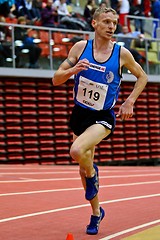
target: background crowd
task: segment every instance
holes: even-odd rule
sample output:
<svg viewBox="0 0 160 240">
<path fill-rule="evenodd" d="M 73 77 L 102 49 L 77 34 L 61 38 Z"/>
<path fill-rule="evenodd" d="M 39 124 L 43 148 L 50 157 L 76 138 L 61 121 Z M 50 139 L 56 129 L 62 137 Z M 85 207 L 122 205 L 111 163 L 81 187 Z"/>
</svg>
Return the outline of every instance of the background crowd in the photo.
<svg viewBox="0 0 160 240">
<path fill-rule="evenodd" d="M 100 0 L 102 1 L 90 0 L 86 1 L 81 13 L 74 11 L 74 5 L 71 0 L 0 0 L 0 22 L 9 22 L 9 20 L 14 20 L 14 23 L 22 24 L 26 24 L 47 27 L 56 28 L 71 29 L 87 31 L 93 31 L 91 24 L 93 14 L 95 10 L 98 6 L 106 7 L 110 7 L 114 8 L 117 12 L 119 16 L 119 22 L 115 33 L 118 34 L 128 36 L 135 36 L 136 31 L 136 36 L 141 38 L 145 37 L 145 32 L 144 25 L 145 21 L 140 17 L 155 18 L 160 21 L 160 0 Z M 17 67 L 19 67 L 19 51 L 27 45 L 29 48 L 30 56 L 29 67 L 34 68 L 38 67 L 37 61 L 41 53 L 41 49 L 36 46 L 33 41 L 31 47 L 31 40 L 30 43 L 26 42 L 26 39 L 28 39 L 28 32 L 26 28 L 19 28 L 19 34 L 17 38 L 17 29 L 16 32 L 15 37 L 23 42 L 23 44 L 20 49 L 19 45 L 16 49 L 17 56 L 16 61 Z M 0 66 L 3 66 L 4 62 L 4 59 L 8 58 L 11 54 L 10 46 L 7 43 L 7 39 L 10 34 L 8 30 L 5 26 L 0 26 L 0 55 L 2 56 L 0 62 Z M 135 16 L 140 18 L 134 19 L 134 27 L 135 25 L 134 34 L 131 26 L 131 18 L 126 18 L 127 15 Z M 155 21 L 153 26 L 155 30 L 159 26 L 159 22 Z M 156 31 L 154 30 L 153 36 L 156 37 Z M 136 52 L 131 50 L 134 57 Z M 130 49 L 127 45 L 125 46 Z M 139 59 L 139 57 L 135 59 Z"/>
<path fill-rule="evenodd" d="M 52 27 L 56 27 L 63 22 L 62 27 L 68 27 L 67 23 L 67 19 L 71 18 L 77 18 L 82 21 L 83 20 L 89 24 L 86 28 L 89 28 L 85 30 L 89 30 L 89 29 L 93 13 L 98 6 L 112 7 L 118 12 L 119 16 L 119 24 L 122 26 L 126 25 L 125 18 L 126 15 L 132 15 L 142 17 L 151 17 L 155 18 L 160 19 L 160 0 L 103 0 L 99 1 L 93 0 L 88 0 L 82 10 L 83 14 L 75 13 L 73 8 L 73 4 L 71 0 L 0 0 L 0 16 L 1 16 L 13 19 L 14 18 L 19 19 L 17 18 L 21 16 L 25 16 L 28 23 L 33 24 Z M 144 21 L 136 19 L 135 22 L 135 31 L 140 31 L 143 35 L 144 31 Z M 129 31 L 131 31 L 130 27 L 129 18 L 127 23 Z M 75 25 L 73 26 L 68 26 L 74 28 L 79 27 Z"/>
</svg>

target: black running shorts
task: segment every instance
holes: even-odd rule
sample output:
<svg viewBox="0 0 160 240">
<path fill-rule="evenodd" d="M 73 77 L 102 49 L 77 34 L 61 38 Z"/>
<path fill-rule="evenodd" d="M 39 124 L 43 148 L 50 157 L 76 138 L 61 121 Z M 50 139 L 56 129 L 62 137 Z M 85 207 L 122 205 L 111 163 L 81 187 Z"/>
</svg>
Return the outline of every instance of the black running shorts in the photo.
<svg viewBox="0 0 160 240">
<path fill-rule="evenodd" d="M 72 111 L 72 113 L 70 119 L 70 126 L 74 134 L 77 136 L 81 135 L 88 127 L 94 124 L 101 124 L 106 128 L 110 130 L 111 130 L 111 134 L 110 134 L 104 139 L 108 139 L 110 137 L 114 130 L 115 126 L 115 116 L 114 111 L 113 109 L 109 110 L 99 110 L 101 111 L 92 110 L 75 105 Z"/>
</svg>

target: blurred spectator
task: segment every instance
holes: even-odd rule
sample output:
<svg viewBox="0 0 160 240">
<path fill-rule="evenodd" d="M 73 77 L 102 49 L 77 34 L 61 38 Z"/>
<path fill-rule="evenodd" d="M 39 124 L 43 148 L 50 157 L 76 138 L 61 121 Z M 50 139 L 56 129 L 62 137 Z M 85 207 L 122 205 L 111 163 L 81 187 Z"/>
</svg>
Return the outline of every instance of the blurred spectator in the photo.
<svg viewBox="0 0 160 240">
<path fill-rule="evenodd" d="M 12 18 L 16 18 L 15 12 L 16 12 L 15 0 L 8 0 L 9 5 L 10 9 L 10 11 L 8 15 L 8 17 Z"/>
<path fill-rule="evenodd" d="M 151 13 L 150 0 L 130 0 L 130 15 L 138 16 L 143 17 L 147 17 L 151 15 Z M 135 19 L 135 31 L 140 31 L 143 35 L 144 33 L 144 25 L 145 23 L 143 19 Z"/>
<path fill-rule="evenodd" d="M 122 27 L 120 23 L 119 22 L 119 18 L 118 16 L 118 21 L 116 31 L 115 29 L 115 34 L 122 33 Z"/>
<path fill-rule="evenodd" d="M 119 13 L 120 7 L 120 1 L 118 0 L 110 0 L 110 2 L 111 8 L 112 8 L 118 12 L 116 13 Z"/>
<path fill-rule="evenodd" d="M 22 27 L 15 27 L 15 38 L 16 42 L 20 43 L 21 44 L 17 44 L 16 49 L 16 61 L 17 67 L 22 67 L 20 61 L 20 55 L 22 50 L 25 49 L 29 50 L 28 55 L 29 53 L 29 68 L 39 68 L 39 67 L 38 63 L 37 63 L 41 53 L 42 49 L 37 46 L 34 42 L 35 37 L 37 37 L 37 36 L 29 37 L 29 32 L 33 29 L 30 29 Z M 18 24 L 22 25 L 26 25 L 26 18 L 22 16 L 18 18 Z"/>
<path fill-rule="evenodd" d="M 40 18 L 40 17 L 39 13 L 38 15 L 36 10 L 37 9 L 33 8 L 33 0 L 24 0 L 25 2 L 25 6 L 27 11 L 25 12 L 27 12 L 27 16 L 29 20 L 35 21 Z"/>
<path fill-rule="evenodd" d="M 25 8 L 26 10 L 25 5 L 25 1 L 23 0 L 15 0 L 16 12 L 16 17 L 18 18 L 20 16 L 24 16 L 25 14 Z"/>
<path fill-rule="evenodd" d="M 99 5 L 101 7 L 108 7 L 106 8 L 111 7 L 110 5 L 110 1 L 108 0 L 102 0 Z"/>
<path fill-rule="evenodd" d="M 152 0 L 152 14 L 154 18 L 156 18 L 160 19 L 160 0 Z"/>
<path fill-rule="evenodd" d="M 130 23 L 130 19 L 125 17 L 129 14 L 130 10 L 130 5 L 129 0 L 119 0 L 120 7 L 119 8 L 119 24 L 121 24 L 121 26 L 127 25 L 128 27 L 129 32 L 131 32 Z"/>
<path fill-rule="evenodd" d="M 88 0 L 84 8 L 84 15 L 83 13 L 84 18 L 89 25 L 91 26 L 92 17 L 95 9 L 96 7 L 95 0 Z"/>
<path fill-rule="evenodd" d="M 58 18 L 60 26 L 59 24 L 58 26 L 60 27 L 70 29 L 78 30 L 91 31 L 91 25 L 86 21 L 82 15 L 78 13 L 74 13 L 70 14 L 66 8 L 67 8 L 66 1 L 67 0 L 56 0 L 54 4 L 53 4 L 55 11 L 57 11 Z"/>
<path fill-rule="evenodd" d="M 143 0 L 144 8 L 144 13 L 145 17 L 150 17 L 151 15 L 151 0 Z"/>
<path fill-rule="evenodd" d="M 5 66 L 6 61 L 9 57 L 11 60 L 12 52 L 11 47 L 11 43 L 12 42 L 8 41 L 8 37 L 11 37 L 11 33 L 8 27 L 0 25 L 0 66 Z M 5 17 L 1 16 L 0 18 L 0 22 L 6 23 L 5 22 Z"/>
<path fill-rule="evenodd" d="M 57 0 L 53 3 L 53 7 L 57 13 L 58 19 L 58 23 L 62 17 L 65 16 L 71 16 L 71 15 L 68 10 L 66 2 L 66 0 Z"/>
<path fill-rule="evenodd" d="M 158 21 L 158 18 L 160 22 L 160 1 L 158 0 L 152 0 L 152 14 L 153 18 L 157 18 Z M 156 32 L 156 30 L 159 26 L 159 22 L 157 21 L 153 21 L 153 35 L 152 33 L 153 37 L 157 37 Z"/>
<path fill-rule="evenodd" d="M 132 43 L 134 46 L 133 42 L 135 41 L 135 37 L 136 38 L 141 41 L 142 40 L 144 39 L 144 35 L 137 31 L 133 32 L 129 32 L 128 27 L 129 26 L 123 26 L 122 28 L 122 32 L 118 34 L 117 42 L 121 45 L 128 49 L 132 54 L 136 62 L 138 62 L 140 65 L 143 59 L 143 61 L 145 60 L 144 56 L 141 55 L 138 51 L 133 48 L 132 47 Z"/>
<path fill-rule="evenodd" d="M 14 12 L 16 8 L 15 4 L 15 0 L 0 0 L 0 14 L 1 16 L 15 18 L 15 15 L 12 13 Z"/>
<path fill-rule="evenodd" d="M 41 18 L 42 4 L 42 0 L 33 0 L 32 3 L 32 10 L 34 13 L 34 14 L 37 18 L 39 21 Z"/>
<path fill-rule="evenodd" d="M 17 18 L 21 16 L 27 17 L 26 18 L 26 19 L 34 22 L 36 20 L 40 17 L 37 13 L 38 12 L 34 9 L 33 4 L 33 0 L 15 0 L 16 10 L 16 14 Z"/>
<path fill-rule="evenodd" d="M 57 27 L 56 25 L 55 18 L 57 18 L 57 11 L 53 8 L 52 4 L 53 6 L 53 0 L 47 0 L 46 6 L 43 8 L 42 9 L 41 14 L 41 18 L 42 26 L 49 27 Z"/>
</svg>

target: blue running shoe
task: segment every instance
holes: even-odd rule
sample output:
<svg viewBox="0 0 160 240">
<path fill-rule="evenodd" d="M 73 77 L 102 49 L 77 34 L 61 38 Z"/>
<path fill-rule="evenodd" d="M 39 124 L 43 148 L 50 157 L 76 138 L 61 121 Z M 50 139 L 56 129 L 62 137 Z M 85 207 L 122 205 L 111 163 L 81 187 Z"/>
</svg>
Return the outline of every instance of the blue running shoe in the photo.
<svg viewBox="0 0 160 240">
<path fill-rule="evenodd" d="M 87 226 L 86 233 L 90 235 L 96 235 L 98 232 L 100 223 L 104 217 L 105 216 L 105 212 L 100 206 L 100 214 L 99 218 L 98 216 L 95 216 L 91 215 L 90 224 Z"/>
<path fill-rule="evenodd" d="M 89 178 L 86 177 L 86 191 L 85 196 L 86 200 L 90 200 L 89 201 L 93 199 L 97 194 L 99 189 L 99 179 L 98 172 L 98 168 L 96 164 L 93 164 L 93 166 L 95 170 L 95 175 L 93 177 Z"/>
</svg>

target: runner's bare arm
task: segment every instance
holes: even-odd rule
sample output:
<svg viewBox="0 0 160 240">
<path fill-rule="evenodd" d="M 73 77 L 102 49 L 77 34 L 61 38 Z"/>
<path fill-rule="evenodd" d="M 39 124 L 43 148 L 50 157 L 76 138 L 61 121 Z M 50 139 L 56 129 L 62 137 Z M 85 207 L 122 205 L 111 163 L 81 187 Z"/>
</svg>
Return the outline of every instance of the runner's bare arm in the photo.
<svg viewBox="0 0 160 240">
<path fill-rule="evenodd" d="M 87 59 L 85 59 L 78 61 L 79 57 L 83 50 L 86 44 L 86 41 L 79 41 L 81 42 L 77 42 L 71 49 L 68 55 L 68 58 L 60 65 L 58 69 L 55 73 L 52 79 L 53 85 L 60 85 L 67 81 L 70 77 L 74 75 L 83 70 L 88 69 L 89 65 L 89 63 Z"/>
<path fill-rule="evenodd" d="M 127 49 L 123 48 L 121 50 L 121 66 L 125 66 L 137 79 L 133 89 L 129 96 L 121 106 L 117 115 L 122 117 L 120 118 L 124 120 L 127 119 L 133 115 L 133 107 L 135 102 L 145 87 L 148 79 L 146 74 L 143 70 L 141 66 L 135 61 L 132 55 Z"/>
</svg>

